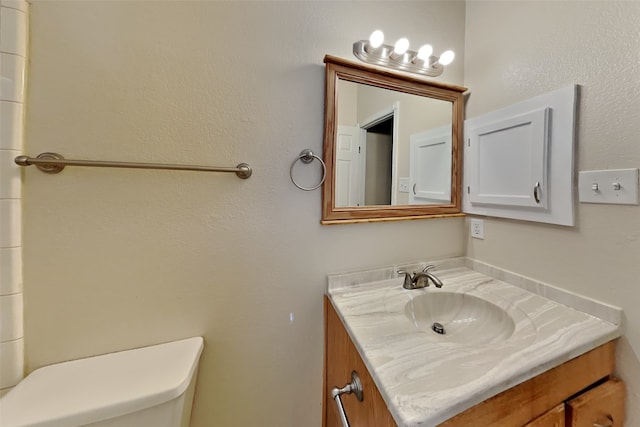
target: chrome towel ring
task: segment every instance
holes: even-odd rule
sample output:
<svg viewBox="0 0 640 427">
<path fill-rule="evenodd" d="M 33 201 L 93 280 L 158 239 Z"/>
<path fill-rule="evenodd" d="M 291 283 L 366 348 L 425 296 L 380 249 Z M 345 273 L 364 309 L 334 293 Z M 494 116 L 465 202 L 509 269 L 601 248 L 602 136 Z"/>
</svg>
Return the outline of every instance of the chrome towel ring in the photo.
<svg viewBox="0 0 640 427">
<path fill-rule="evenodd" d="M 291 180 L 296 187 L 302 190 L 306 191 L 310 191 L 314 190 L 318 188 L 324 183 L 326 176 L 326 166 L 323 160 L 319 156 L 315 154 L 309 149 L 304 149 L 296 159 L 292 163 L 290 169 L 290 176 Z M 305 187 L 301 186 L 297 183 L 293 177 L 293 169 L 297 161 L 301 161 L 302 163 L 307 164 L 311 163 L 316 158 L 320 163 L 323 169 L 323 173 L 321 181 L 316 186 L 310 187 Z"/>
</svg>

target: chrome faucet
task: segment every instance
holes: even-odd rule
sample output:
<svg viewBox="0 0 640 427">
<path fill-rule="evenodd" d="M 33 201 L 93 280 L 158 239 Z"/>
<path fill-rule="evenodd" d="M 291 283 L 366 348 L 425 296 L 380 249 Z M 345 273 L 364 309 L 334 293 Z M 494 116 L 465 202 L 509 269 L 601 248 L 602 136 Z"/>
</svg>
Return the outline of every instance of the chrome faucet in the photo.
<svg viewBox="0 0 640 427">
<path fill-rule="evenodd" d="M 415 272 L 412 274 L 406 271 L 402 270 L 397 271 L 398 274 L 405 274 L 403 288 L 408 289 L 417 289 L 424 288 L 429 286 L 429 281 L 430 279 L 437 288 L 441 288 L 443 284 L 441 280 L 433 274 L 429 272 L 436 267 L 433 265 L 428 265 L 420 272 Z"/>
</svg>

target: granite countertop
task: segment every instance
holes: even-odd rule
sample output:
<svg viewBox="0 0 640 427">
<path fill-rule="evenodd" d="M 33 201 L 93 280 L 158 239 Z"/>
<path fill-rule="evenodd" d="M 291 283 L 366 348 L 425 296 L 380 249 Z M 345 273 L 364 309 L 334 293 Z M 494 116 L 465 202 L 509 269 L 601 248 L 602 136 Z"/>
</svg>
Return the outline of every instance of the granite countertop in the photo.
<svg viewBox="0 0 640 427">
<path fill-rule="evenodd" d="M 418 270 L 427 263 L 392 267 L 369 271 L 329 276 L 328 295 L 367 367 L 397 424 L 401 426 L 434 426 L 497 394 L 620 336 L 621 310 L 506 271 L 464 258 L 435 262 L 437 270 L 432 271 L 445 284 L 441 290 L 433 287 L 417 290 L 402 289 L 403 278 L 396 273 L 397 269 Z M 419 329 L 405 316 L 405 305 L 419 295 L 439 292 L 463 293 L 489 301 L 504 310 L 513 321 L 513 334 L 475 342 L 436 334 L 427 328 Z M 579 307 L 581 311 L 568 305 Z"/>
</svg>

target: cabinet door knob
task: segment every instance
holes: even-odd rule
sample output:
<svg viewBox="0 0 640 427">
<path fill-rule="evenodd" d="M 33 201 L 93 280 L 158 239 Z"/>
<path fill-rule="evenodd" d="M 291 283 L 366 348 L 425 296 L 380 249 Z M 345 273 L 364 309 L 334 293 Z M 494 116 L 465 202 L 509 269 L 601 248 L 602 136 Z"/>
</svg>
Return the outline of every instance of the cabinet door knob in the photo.
<svg viewBox="0 0 640 427">
<path fill-rule="evenodd" d="M 603 417 L 597 421 L 593 423 L 593 427 L 613 427 L 614 423 L 614 422 L 613 418 L 609 415 L 608 414 Z"/>
<path fill-rule="evenodd" d="M 353 393 L 359 401 L 363 401 L 363 392 L 361 382 L 356 372 L 352 370 L 351 377 L 351 382 L 347 384 L 342 388 L 334 387 L 331 392 L 332 397 L 337 405 L 340 418 L 343 427 L 349 427 L 349 423 L 340 398 L 341 394 L 349 394 Z"/>
<path fill-rule="evenodd" d="M 540 198 L 541 187 L 540 182 L 536 182 L 535 186 L 534 187 L 533 193 L 535 201 L 538 205 L 540 203 L 541 197 Z"/>
</svg>

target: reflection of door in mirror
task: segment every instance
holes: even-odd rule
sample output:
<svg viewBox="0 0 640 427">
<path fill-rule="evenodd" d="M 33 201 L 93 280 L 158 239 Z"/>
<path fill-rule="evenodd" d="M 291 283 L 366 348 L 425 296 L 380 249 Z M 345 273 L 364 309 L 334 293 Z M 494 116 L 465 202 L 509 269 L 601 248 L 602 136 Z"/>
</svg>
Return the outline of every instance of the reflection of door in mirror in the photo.
<svg viewBox="0 0 640 427">
<path fill-rule="evenodd" d="M 410 94 L 340 79 L 338 83 L 339 98 L 337 108 L 336 193 L 336 206 L 406 205 L 411 204 L 442 204 L 450 203 L 452 149 L 451 142 L 451 124 L 452 106 L 451 102 Z M 449 130 L 448 144 L 428 145 L 412 154 L 411 141 L 436 130 L 440 133 L 447 125 Z M 400 185 L 407 180 L 409 185 Z"/>
<path fill-rule="evenodd" d="M 336 206 L 361 206 L 364 202 L 363 184 L 361 175 L 362 169 L 361 160 L 360 129 L 358 126 L 339 125 L 337 130 L 336 139 L 336 188 L 335 190 Z"/>
<path fill-rule="evenodd" d="M 388 205 L 392 203 L 392 194 L 391 177 L 393 154 L 393 137 L 394 119 L 392 113 L 361 126 L 338 125 L 336 137 L 337 146 L 336 155 L 336 206 Z"/>
</svg>

